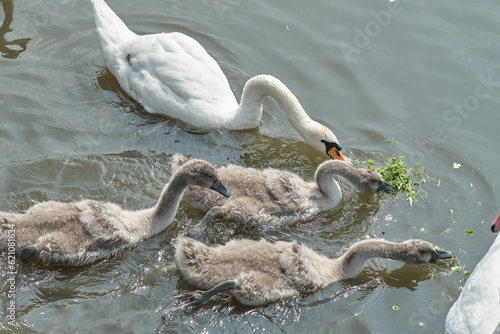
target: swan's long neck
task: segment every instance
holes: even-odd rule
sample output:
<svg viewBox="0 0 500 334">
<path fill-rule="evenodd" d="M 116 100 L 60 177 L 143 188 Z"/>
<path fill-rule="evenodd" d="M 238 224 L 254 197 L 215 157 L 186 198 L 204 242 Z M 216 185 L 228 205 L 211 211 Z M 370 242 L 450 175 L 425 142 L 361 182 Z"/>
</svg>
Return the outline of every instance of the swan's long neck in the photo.
<svg viewBox="0 0 500 334">
<path fill-rule="evenodd" d="M 366 261 L 371 258 L 383 258 L 395 260 L 400 260 L 404 261 L 403 244 L 390 242 L 383 240 L 364 240 L 355 244 L 348 249 L 345 254 L 338 258 L 332 260 L 332 272 L 336 275 L 335 279 L 340 280 L 354 277 L 362 271 Z"/>
<path fill-rule="evenodd" d="M 183 176 L 176 173 L 164 188 L 156 205 L 152 210 L 152 215 L 151 226 L 148 235 L 145 237 L 150 237 L 159 233 L 168 227 L 173 221 L 183 195 L 184 190 L 187 186 L 187 183 Z"/>
<path fill-rule="evenodd" d="M 307 131 L 313 121 L 304 110 L 296 97 L 281 81 L 274 77 L 269 75 L 258 75 L 248 80 L 243 90 L 240 104 L 234 118 L 234 122 L 241 122 L 247 124 L 252 124 L 254 128 L 258 125 L 262 116 L 263 100 L 266 96 L 273 98 L 278 104 L 292 125 L 300 135 L 304 137 L 307 142 L 308 135 Z"/>
<path fill-rule="evenodd" d="M 116 46 L 120 44 L 136 37 L 137 35 L 130 30 L 128 28 L 123 22 L 103 0 L 91 0 L 97 31 L 99 35 L 103 51 L 106 51 L 109 47 Z"/>
</svg>

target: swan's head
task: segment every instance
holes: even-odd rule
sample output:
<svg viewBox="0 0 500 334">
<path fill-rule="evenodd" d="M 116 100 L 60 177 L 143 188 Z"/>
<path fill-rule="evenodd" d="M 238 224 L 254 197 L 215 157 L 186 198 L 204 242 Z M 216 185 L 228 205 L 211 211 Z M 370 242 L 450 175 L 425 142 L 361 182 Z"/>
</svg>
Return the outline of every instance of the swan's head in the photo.
<svg viewBox="0 0 500 334">
<path fill-rule="evenodd" d="M 388 192 L 394 192 L 395 190 L 393 186 L 382 178 L 381 174 L 370 169 L 361 168 L 357 170 L 360 175 L 359 183 L 354 183 L 355 187 L 360 191 L 369 192 L 383 191 Z"/>
<path fill-rule="evenodd" d="M 308 120 L 307 124 L 303 126 L 303 131 L 299 130 L 298 131 L 302 136 L 310 145 L 314 147 L 320 151 L 325 152 L 330 158 L 344 161 L 351 165 L 352 165 L 351 159 L 347 158 L 343 155 L 341 151 L 342 149 L 339 142 L 333 132 L 325 126 L 319 123 L 312 120 Z"/>
<path fill-rule="evenodd" d="M 500 213 L 492 223 L 491 228 L 492 232 L 495 233 L 500 231 Z"/>
<path fill-rule="evenodd" d="M 218 192 L 224 196 L 229 198 L 230 194 L 218 176 L 215 168 L 211 164 L 207 162 L 202 160 L 195 159 L 187 162 L 178 168 L 176 175 L 181 175 L 188 184 L 202 187 L 209 188 Z"/>
<path fill-rule="evenodd" d="M 401 248 L 399 251 L 399 255 L 401 256 L 401 260 L 409 264 L 435 263 L 442 259 L 450 259 L 455 257 L 452 252 L 437 249 L 430 243 L 426 241 L 419 239 L 411 239 L 401 243 Z"/>
<path fill-rule="evenodd" d="M 321 142 L 322 143 L 324 147 L 323 148 L 326 153 L 330 158 L 339 160 L 344 161 L 349 164 L 352 165 L 352 163 L 351 159 L 347 158 L 343 155 L 341 151 L 342 149 L 338 142 L 329 141 L 322 139 Z"/>
<path fill-rule="evenodd" d="M 300 125 L 294 127 L 307 143 L 322 152 L 325 152 L 330 158 L 344 161 L 351 165 L 352 165 L 351 159 L 344 157 L 341 151 L 342 149 L 338 140 L 331 130 L 325 126 L 307 117 L 300 120 Z"/>
</svg>

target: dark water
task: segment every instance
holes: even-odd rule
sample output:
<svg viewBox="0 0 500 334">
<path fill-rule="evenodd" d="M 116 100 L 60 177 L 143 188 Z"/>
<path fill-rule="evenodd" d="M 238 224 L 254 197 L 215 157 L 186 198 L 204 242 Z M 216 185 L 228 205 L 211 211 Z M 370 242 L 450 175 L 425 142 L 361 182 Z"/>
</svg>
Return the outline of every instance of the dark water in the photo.
<svg viewBox="0 0 500 334">
<path fill-rule="evenodd" d="M 215 220 L 202 240 L 215 245 L 236 237 L 297 240 L 328 256 L 336 256 L 354 242 L 369 235 L 396 241 L 420 237 L 454 252 L 461 272 L 430 266 L 409 266 L 382 260 L 369 261 L 364 272 L 357 278 L 334 284 L 324 290 L 263 307 L 244 307 L 224 295 L 199 308 L 178 310 L 172 297 L 193 288 L 182 278 L 174 260 L 173 239 L 203 216 L 183 203 L 175 221 L 165 232 L 114 258 L 79 268 L 33 266 L 28 272 L 17 275 L 15 333 L 140 333 L 161 332 L 226 333 L 274 332 L 301 333 L 443 333 L 445 316 L 464 283 L 464 270 L 471 272 L 494 239 L 488 225 L 499 211 L 498 196 L 500 77 L 499 3 L 489 0 L 480 2 L 458 1 L 297 1 L 218 0 L 212 1 L 108 1 L 129 27 L 139 33 L 181 31 L 197 39 L 222 66 L 237 97 L 248 77 L 265 72 L 280 78 L 295 93 L 311 117 L 333 129 L 351 158 L 371 158 L 370 152 L 404 155 L 408 166 L 420 162 L 438 183 L 426 183 L 421 189 L 428 194 L 412 206 L 403 198 L 358 193 L 343 181 L 344 197 L 338 209 L 289 227 L 263 233 L 243 231 L 229 221 Z M 275 104 L 268 100 L 262 125 L 255 130 L 202 132 L 161 116 L 148 114 L 122 91 L 102 60 L 89 1 L 22 0 L 2 1 L 0 35 L 0 211 L 19 211 L 45 200 L 75 201 L 85 198 L 114 202 L 130 210 L 153 206 L 170 174 L 170 156 L 177 151 L 221 165 L 231 162 L 254 167 L 274 167 L 290 170 L 310 180 L 323 155 L 310 149 L 291 128 Z M 0 270 L 2 333 L 11 330 L 6 320 L 10 303 L 6 254 L 1 253 Z M 472 228 L 474 235 L 463 233 Z"/>
</svg>

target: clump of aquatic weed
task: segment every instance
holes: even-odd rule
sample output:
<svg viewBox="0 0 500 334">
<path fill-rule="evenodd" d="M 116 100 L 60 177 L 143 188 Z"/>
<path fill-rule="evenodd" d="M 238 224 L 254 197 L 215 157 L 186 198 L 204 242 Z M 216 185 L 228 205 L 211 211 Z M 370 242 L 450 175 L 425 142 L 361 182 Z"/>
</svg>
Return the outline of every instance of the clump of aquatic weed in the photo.
<svg viewBox="0 0 500 334">
<path fill-rule="evenodd" d="M 371 153 L 376 155 L 383 161 L 382 166 L 374 167 L 375 163 L 372 159 L 366 159 L 367 167 L 381 174 L 384 180 L 390 183 L 396 190 L 393 196 L 397 197 L 401 194 L 405 192 L 411 206 L 413 202 L 418 200 L 417 197 L 423 198 L 428 194 L 419 187 L 428 181 L 439 184 L 439 181 L 430 177 L 425 170 L 422 165 L 417 163 L 413 168 L 406 167 L 403 161 L 404 156 L 393 156 L 389 159 L 385 158 L 381 153 Z"/>
</svg>

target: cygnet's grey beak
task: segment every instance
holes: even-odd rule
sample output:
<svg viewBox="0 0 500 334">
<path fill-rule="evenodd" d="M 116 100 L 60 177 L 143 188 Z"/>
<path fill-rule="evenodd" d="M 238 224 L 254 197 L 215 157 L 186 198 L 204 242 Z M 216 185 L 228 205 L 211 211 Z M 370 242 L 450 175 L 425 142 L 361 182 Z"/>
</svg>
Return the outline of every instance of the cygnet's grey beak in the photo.
<svg viewBox="0 0 500 334">
<path fill-rule="evenodd" d="M 377 191 L 394 192 L 395 192 L 395 190 L 393 186 L 387 182 L 386 181 L 382 181 L 379 186 L 377 190 Z"/>
<path fill-rule="evenodd" d="M 218 179 L 212 184 L 211 189 L 212 189 L 218 192 L 224 196 L 226 197 L 230 197 L 230 194 L 220 179 Z"/>
<path fill-rule="evenodd" d="M 431 260 L 447 259 L 454 258 L 454 254 L 451 252 L 442 250 L 434 249 L 431 255 Z"/>
</svg>

